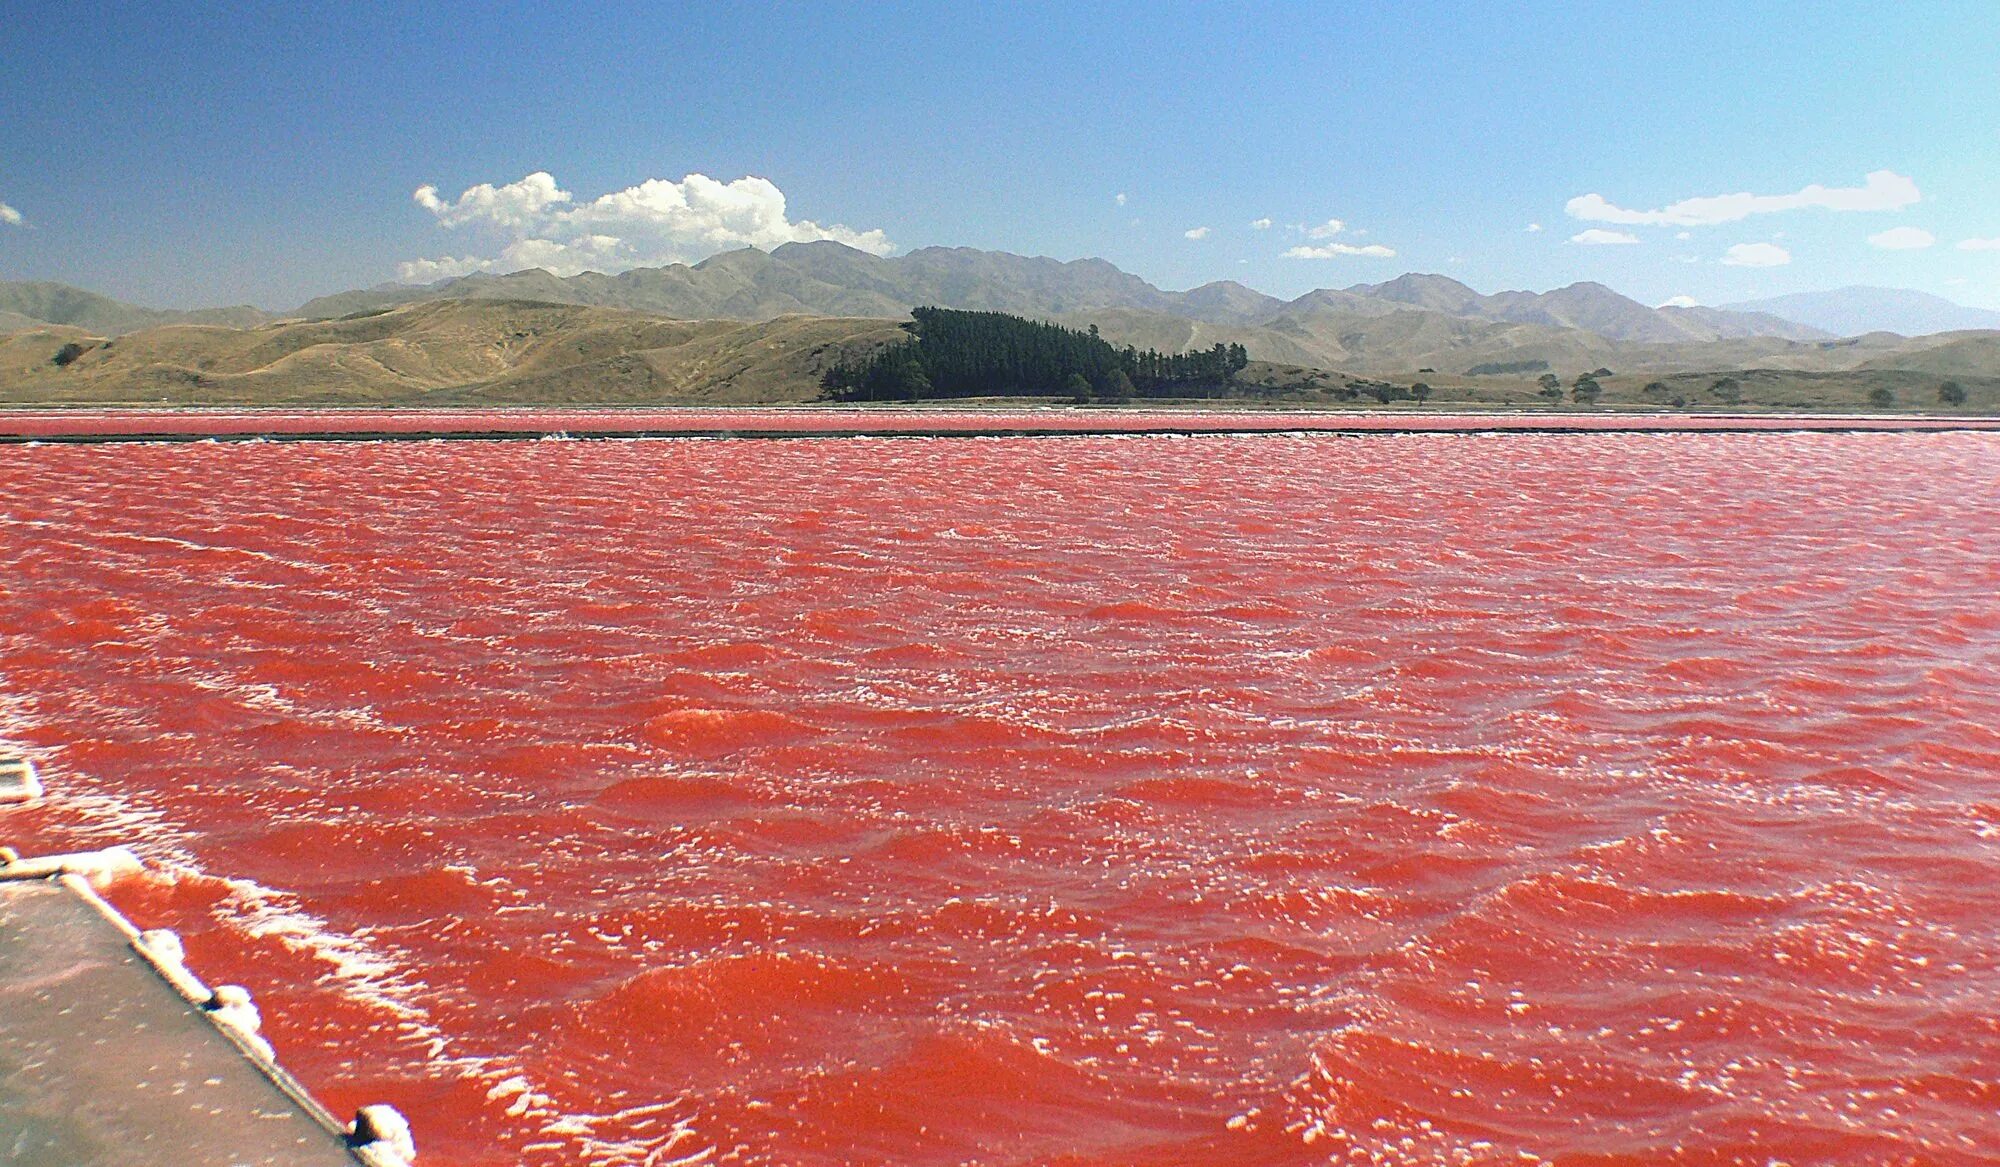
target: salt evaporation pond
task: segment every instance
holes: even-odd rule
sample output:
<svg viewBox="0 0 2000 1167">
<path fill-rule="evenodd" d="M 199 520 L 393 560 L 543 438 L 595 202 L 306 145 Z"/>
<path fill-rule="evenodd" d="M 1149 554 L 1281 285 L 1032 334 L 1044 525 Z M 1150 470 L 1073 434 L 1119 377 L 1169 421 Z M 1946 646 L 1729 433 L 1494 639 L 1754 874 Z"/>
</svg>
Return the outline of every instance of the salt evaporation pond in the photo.
<svg viewBox="0 0 2000 1167">
<path fill-rule="evenodd" d="M 1081 1164 L 2000 1163 L 2000 437 L 1975 434 L 1582 435 L 179 445 L 0 449 L 0 738 L 37 752 L 56 799 L 0 819 L 15 845 L 45 851 L 136 840 L 157 873 L 115 895 L 135 919 L 184 931 L 195 968 L 256 990 L 280 1055 L 337 1110 L 389 1098 L 412 1117 L 426 1163 Z"/>
</svg>

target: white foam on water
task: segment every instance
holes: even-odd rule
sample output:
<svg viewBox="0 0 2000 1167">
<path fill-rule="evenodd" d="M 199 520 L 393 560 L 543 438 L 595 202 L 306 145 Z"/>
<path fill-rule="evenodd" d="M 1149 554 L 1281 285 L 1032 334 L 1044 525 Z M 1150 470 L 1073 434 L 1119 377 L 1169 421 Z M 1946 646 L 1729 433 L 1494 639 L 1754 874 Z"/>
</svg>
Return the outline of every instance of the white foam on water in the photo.
<svg viewBox="0 0 2000 1167">
<path fill-rule="evenodd" d="M 43 766 L 50 780 L 47 803 L 77 815 L 93 832 L 131 846 L 150 866 L 144 877 L 172 883 L 191 878 L 219 878 L 230 890 L 217 915 L 224 925 L 256 939 L 273 939 L 293 950 L 308 953 L 331 967 L 327 980 L 347 999 L 395 1017 L 406 1040 L 421 1046 L 432 1064 L 474 1074 L 488 1071 L 484 1059 L 446 1057 L 450 1043 L 417 999 L 426 985 L 411 972 L 412 960 L 403 952 L 332 928 L 326 921 L 304 910 L 295 894 L 267 887 L 249 878 L 216 876 L 207 870 L 192 845 L 195 836 L 138 792 L 107 790 L 61 767 L 59 755 Z M 39 725 L 29 699 L 0 692 L 0 744 L 5 744 Z"/>
<path fill-rule="evenodd" d="M 567 1151 L 578 1161 L 606 1167 L 691 1167 L 714 1158 L 718 1149 L 713 1145 L 702 1145 L 685 1097 L 634 1106 L 601 1115 L 563 1111 L 557 1101 L 535 1089 L 525 1075 L 517 1073 L 495 1082 L 486 1095 L 489 1102 L 506 1102 L 505 1114 L 512 1119 L 536 1122 L 542 1140 L 523 1146 L 523 1152 L 548 1153 Z M 621 1127 L 630 1133 L 613 1135 L 603 1128 Z"/>
</svg>

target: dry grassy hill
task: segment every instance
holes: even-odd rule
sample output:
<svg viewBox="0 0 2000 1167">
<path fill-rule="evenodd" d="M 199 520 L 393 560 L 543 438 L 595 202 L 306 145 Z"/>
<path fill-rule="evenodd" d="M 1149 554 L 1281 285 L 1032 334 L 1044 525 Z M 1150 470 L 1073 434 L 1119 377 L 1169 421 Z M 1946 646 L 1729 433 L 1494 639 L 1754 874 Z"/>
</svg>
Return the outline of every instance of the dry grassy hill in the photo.
<svg viewBox="0 0 2000 1167">
<path fill-rule="evenodd" d="M 793 315 L 766 320 L 676 319 L 608 306 L 451 297 L 317 321 L 286 321 L 248 329 L 172 324 L 108 338 L 77 328 L 44 325 L 0 339 L 0 404 L 145 405 L 748 404 L 812 401 L 829 366 L 907 336 L 895 319 Z M 1960 333 L 1910 339 L 1882 333 L 1836 341 L 1797 341 L 1765 336 L 1674 344 L 1623 344 L 1580 329 L 1456 317 L 1410 308 L 1363 315 L 1321 310 L 1281 315 L 1260 325 L 1211 323 L 1151 310 L 1113 309 L 1060 315 L 1071 326 L 1094 324 L 1114 344 L 1176 352 L 1241 341 L 1254 360 L 1234 387 L 1240 401 L 1342 408 L 1410 408 L 1406 396 L 1378 401 L 1382 387 L 1426 384 L 1432 407 L 1550 407 L 1536 380 L 1546 370 L 1563 381 L 1562 407 L 1576 404 L 1569 390 L 1578 374 L 1605 367 L 1599 408 L 1679 409 L 1877 409 L 1876 390 L 1891 390 L 1894 409 L 1938 409 L 1946 379 L 1963 386 L 1968 413 L 2000 411 L 2000 333 Z"/>
<path fill-rule="evenodd" d="M 616 309 L 494 300 L 442 300 L 337 320 L 283 323 L 248 329 L 168 325 L 105 340 L 74 328 L 47 328 L 0 338 L 0 403 L 309 405 L 332 404 L 727 402 L 804 400 L 816 396 L 824 369 L 845 355 L 904 336 L 892 321 L 795 316 L 760 322 L 674 320 Z"/>
</svg>

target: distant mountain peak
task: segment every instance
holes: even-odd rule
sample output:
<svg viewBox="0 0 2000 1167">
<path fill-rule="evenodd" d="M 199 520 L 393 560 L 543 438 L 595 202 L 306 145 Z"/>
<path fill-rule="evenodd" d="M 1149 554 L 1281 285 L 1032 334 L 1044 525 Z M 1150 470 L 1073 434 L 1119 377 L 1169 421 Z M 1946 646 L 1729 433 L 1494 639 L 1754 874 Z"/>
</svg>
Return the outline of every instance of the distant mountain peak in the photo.
<svg viewBox="0 0 2000 1167">
<path fill-rule="evenodd" d="M 1451 277 L 1436 273 L 1410 272 L 1378 284 L 1358 284 L 1350 286 L 1347 291 L 1390 298 L 1399 293 L 1422 291 L 1442 291 L 1477 296 L 1477 292 L 1463 283 Z"/>
<path fill-rule="evenodd" d="M 770 254 L 774 257 L 786 256 L 799 253 L 824 253 L 842 255 L 849 255 L 865 258 L 880 258 L 870 253 L 832 239 L 806 241 L 788 241 L 771 250 Z"/>
<path fill-rule="evenodd" d="M 775 261 L 775 255 L 753 247 L 744 247 L 718 253 L 693 265 L 693 270 L 699 271 L 756 269 L 764 267 Z"/>
</svg>

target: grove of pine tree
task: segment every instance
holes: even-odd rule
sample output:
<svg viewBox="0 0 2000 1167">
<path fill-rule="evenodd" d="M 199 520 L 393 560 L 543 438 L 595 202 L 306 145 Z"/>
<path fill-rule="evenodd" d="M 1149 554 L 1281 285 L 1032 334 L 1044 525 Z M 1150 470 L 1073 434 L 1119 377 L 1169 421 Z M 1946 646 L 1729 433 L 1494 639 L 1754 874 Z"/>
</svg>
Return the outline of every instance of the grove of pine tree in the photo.
<svg viewBox="0 0 2000 1167">
<path fill-rule="evenodd" d="M 1241 344 L 1217 344 L 1210 349 L 1176 354 L 1115 347 L 1095 334 L 996 312 L 976 312 L 920 307 L 912 311 L 912 341 L 885 347 L 865 360 L 841 363 L 828 370 L 822 381 L 829 396 L 842 401 L 885 401 L 985 396 L 1053 396 L 1120 400 L 1132 397 L 1216 396 L 1227 392 L 1232 377 L 1249 363 Z"/>
</svg>

